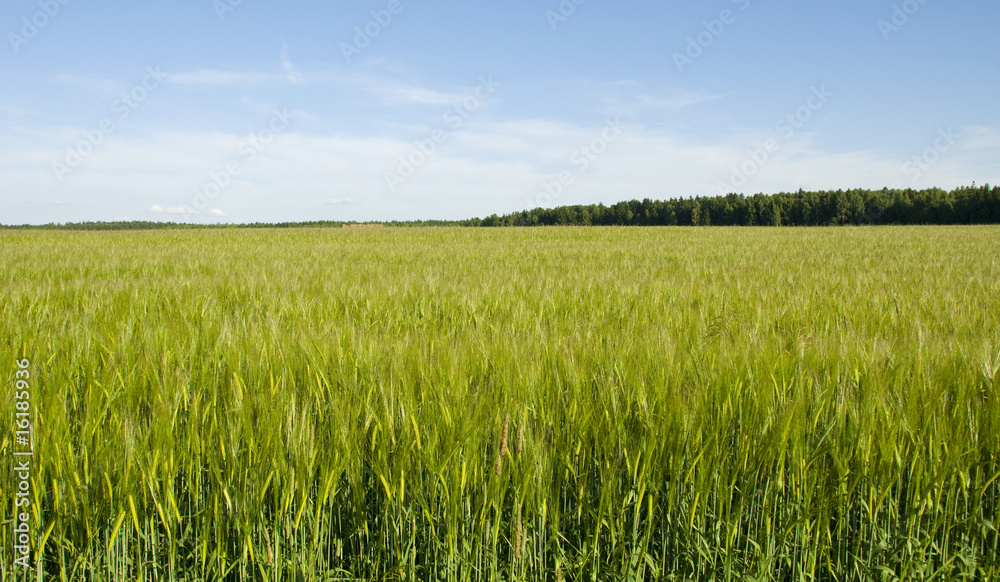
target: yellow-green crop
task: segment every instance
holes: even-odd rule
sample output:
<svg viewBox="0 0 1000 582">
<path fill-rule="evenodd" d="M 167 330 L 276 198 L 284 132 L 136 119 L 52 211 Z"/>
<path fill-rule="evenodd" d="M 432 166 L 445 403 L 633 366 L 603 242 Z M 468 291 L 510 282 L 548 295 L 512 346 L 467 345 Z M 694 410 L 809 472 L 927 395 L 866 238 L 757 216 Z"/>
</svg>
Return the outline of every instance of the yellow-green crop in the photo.
<svg viewBox="0 0 1000 582">
<path fill-rule="evenodd" d="M 0 235 L 0 347 L 7 385 L 0 394 L 0 419 L 14 418 L 14 360 L 30 359 L 33 386 L 32 565 L 44 572 L 13 570 L 13 429 L 0 431 L 0 572 L 5 580 L 837 580 L 985 580 L 1000 576 L 997 505 L 1000 492 L 1000 227 L 946 227 L 791 229 L 594 228 L 536 229 L 245 230 L 129 232 L 5 232 Z"/>
</svg>

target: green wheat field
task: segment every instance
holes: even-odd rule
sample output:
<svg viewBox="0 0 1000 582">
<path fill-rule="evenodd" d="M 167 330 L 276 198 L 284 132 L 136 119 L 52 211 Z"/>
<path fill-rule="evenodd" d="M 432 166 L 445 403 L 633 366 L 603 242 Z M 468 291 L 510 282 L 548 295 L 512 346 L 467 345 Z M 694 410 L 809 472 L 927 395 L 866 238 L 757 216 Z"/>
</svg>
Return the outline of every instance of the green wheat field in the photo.
<svg viewBox="0 0 1000 582">
<path fill-rule="evenodd" d="M 3 581 L 355 580 L 546 581 L 720 580 L 791 581 L 1000 580 L 1000 227 L 684 228 L 590 228 L 527 229 L 282 229 L 116 232 L 0 232 L 3 390 L 0 395 L 0 566 Z M 33 451 L 30 485 L 30 568 L 15 567 L 15 371 L 29 359 Z"/>
</svg>

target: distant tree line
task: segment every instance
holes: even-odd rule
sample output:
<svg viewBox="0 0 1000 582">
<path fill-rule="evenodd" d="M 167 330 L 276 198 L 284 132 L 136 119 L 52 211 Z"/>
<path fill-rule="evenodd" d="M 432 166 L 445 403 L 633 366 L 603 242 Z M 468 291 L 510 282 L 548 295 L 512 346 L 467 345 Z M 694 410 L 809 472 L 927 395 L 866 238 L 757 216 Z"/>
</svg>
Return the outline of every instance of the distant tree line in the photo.
<svg viewBox="0 0 1000 582">
<path fill-rule="evenodd" d="M 1000 224 L 1000 187 L 972 185 L 948 191 L 937 188 L 921 190 L 905 189 L 814 191 L 745 196 L 740 194 L 655 201 L 650 199 L 625 201 L 609 206 L 601 204 L 539 208 L 504 215 L 456 221 L 434 220 L 374 222 L 390 227 L 464 226 L 471 227 L 584 225 L 659 226 L 791 226 L 958 224 Z M 117 230 L 328 227 L 336 228 L 356 222 L 332 221 L 227 224 L 206 224 L 142 221 L 90 222 L 8 226 L 0 225 L 0 229 L 107 230 Z"/>
<path fill-rule="evenodd" d="M 714 197 L 701 197 L 656 201 L 648 199 L 622 202 L 607 207 L 602 204 L 541 208 L 469 221 L 474 226 L 621 225 L 676 226 L 792 226 L 954 224 L 1000 224 L 1000 187 L 974 186 L 948 191 L 936 188 L 923 190 L 866 190 L 858 189 L 848 190 L 782 193 L 771 195 L 759 194 L 748 196 L 736 194 Z"/>
<path fill-rule="evenodd" d="M 112 222 L 95 221 L 89 222 L 50 223 L 41 225 L 0 225 L 0 230 L 69 230 L 92 231 L 129 230 L 167 230 L 190 229 L 244 229 L 267 228 L 340 228 L 346 224 L 361 224 L 353 221 L 321 221 L 264 223 L 260 222 L 250 223 L 195 223 L 144 221 L 118 221 Z M 372 224 L 382 224 L 387 227 L 465 226 L 471 225 L 471 221 L 424 220 L 426 221 L 400 221 L 368 222 Z"/>
</svg>

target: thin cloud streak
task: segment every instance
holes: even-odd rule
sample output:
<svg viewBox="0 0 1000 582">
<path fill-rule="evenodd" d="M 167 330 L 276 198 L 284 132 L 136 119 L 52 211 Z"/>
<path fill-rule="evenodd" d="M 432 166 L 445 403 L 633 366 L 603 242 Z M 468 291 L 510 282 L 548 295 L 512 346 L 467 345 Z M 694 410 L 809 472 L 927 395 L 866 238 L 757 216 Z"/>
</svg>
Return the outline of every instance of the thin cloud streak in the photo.
<svg viewBox="0 0 1000 582">
<path fill-rule="evenodd" d="M 287 75 L 259 72 L 244 72 L 226 71 L 211 69 L 203 69 L 198 71 L 177 73 L 165 73 L 166 81 L 171 84 L 194 86 L 200 85 L 219 86 L 230 86 L 239 85 L 248 86 L 278 83 L 287 81 Z"/>
<path fill-rule="evenodd" d="M 280 56 L 288 83 L 293 84 L 298 84 L 304 80 L 304 75 L 298 70 L 296 68 L 288 58 L 288 48 L 286 43 L 282 43 L 282 47 Z"/>
</svg>

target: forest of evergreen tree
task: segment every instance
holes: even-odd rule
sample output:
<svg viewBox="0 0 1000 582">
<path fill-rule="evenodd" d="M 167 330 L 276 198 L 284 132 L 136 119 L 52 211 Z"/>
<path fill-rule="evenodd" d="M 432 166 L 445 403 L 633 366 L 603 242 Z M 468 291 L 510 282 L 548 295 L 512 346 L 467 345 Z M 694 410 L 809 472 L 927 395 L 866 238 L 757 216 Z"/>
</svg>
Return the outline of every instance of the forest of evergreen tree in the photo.
<svg viewBox="0 0 1000 582">
<path fill-rule="evenodd" d="M 540 208 L 501 216 L 493 215 L 479 221 L 470 221 L 472 225 L 493 226 L 578 225 L 719 226 L 793 226 L 953 224 L 1000 224 L 1000 187 L 974 186 L 947 191 L 938 188 L 922 190 L 872 190 L 802 191 L 770 195 L 760 194 L 749 196 L 734 194 L 716 197 L 700 197 L 659 201 L 647 199 L 622 202 L 610 206 L 598 205 L 564 206 L 550 209 Z"/>
</svg>

